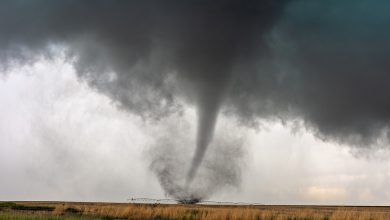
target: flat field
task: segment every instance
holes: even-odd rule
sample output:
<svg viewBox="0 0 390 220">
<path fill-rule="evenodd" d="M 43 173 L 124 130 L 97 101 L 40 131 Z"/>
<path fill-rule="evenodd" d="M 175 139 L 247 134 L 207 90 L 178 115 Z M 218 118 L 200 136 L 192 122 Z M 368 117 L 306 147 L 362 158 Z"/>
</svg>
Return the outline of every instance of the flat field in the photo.
<svg viewBox="0 0 390 220">
<path fill-rule="evenodd" d="M 260 205 L 250 206 L 216 205 L 185 205 L 177 204 L 173 205 L 167 204 L 139 204 L 117 203 L 91 203 L 69 202 L 0 202 L 0 220 L 42 220 L 46 219 L 55 220 L 64 220 L 62 219 L 77 220 L 112 219 L 152 219 L 169 220 L 167 219 L 182 220 L 214 219 L 216 220 L 225 219 L 276 220 L 303 220 L 348 219 L 353 220 L 357 219 L 362 220 L 377 219 L 381 220 L 390 219 L 390 207 L 364 206 L 288 206 Z"/>
</svg>

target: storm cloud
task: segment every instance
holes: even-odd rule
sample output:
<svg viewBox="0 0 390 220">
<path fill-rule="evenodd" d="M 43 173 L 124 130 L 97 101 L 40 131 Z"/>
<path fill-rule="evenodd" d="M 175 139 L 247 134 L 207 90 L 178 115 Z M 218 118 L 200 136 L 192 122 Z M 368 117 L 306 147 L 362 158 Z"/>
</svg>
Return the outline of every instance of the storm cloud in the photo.
<svg viewBox="0 0 390 220">
<path fill-rule="evenodd" d="M 389 136 L 390 102 L 388 98 L 390 92 L 389 63 L 390 47 L 389 14 L 390 4 L 386 1 L 371 1 L 365 0 L 351 1 L 249 1 L 132 1 L 124 2 L 102 1 L 9 1 L 0 2 L 0 58 L 5 68 L 16 63 L 33 62 L 35 58 L 42 55 L 51 57 L 50 48 L 60 45 L 66 48 L 67 57 L 77 70 L 78 76 L 92 87 L 110 97 L 117 106 L 151 120 L 159 119 L 181 110 L 180 100 L 196 106 L 198 115 L 198 127 L 195 152 L 187 180 L 192 181 L 213 138 L 215 125 L 221 106 L 225 113 L 239 119 L 243 125 L 256 127 L 258 122 L 265 119 L 286 121 L 298 119 L 320 139 L 361 147 L 370 147 L 388 143 Z"/>
<path fill-rule="evenodd" d="M 360 147 L 369 147 L 381 144 L 387 144 L 389 136 L 388 129 L 390 116 L 389 87 L 388 88 L 390 66 L 387 60 L 390 54 L 390 31 L 386 28 L 390 23 L 390 19 L 386 12 L 390 7 L 390 3 L 383 1 L 376 2 L 364 1 L 295 1 L 286 9 L 282 19 L 269 35 L 269 44 L 272 49 L 272 58 L 268 61 L 260 61 L 258 66 L 250 71 L 241 71 L 229 96 L 230 106 L 247 122 L 252 122 L 258 118 L 266 117 L 284 119 L 300 118 L 304 120 L 305 126 L 313 131 L 319 138 Z"/>
</svg>

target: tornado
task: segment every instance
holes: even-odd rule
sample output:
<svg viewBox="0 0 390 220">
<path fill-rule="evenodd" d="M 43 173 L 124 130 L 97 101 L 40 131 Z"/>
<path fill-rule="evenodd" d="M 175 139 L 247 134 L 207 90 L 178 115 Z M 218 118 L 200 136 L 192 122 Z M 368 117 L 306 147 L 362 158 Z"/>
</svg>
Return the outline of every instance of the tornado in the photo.
<svg viewBox="0 0 390 220">
<path fill-rule="evenodd" d="M 213 137 L 215 126 L 217 120 L 218 114 L 218 108 L 217 104 L 213 104 L 213 106 L 208 106 L 212 108 L 210 112 L 204 113 L 205 109 L 198 107 L 198 124 L 197 139 L 195 152 L 192 161 L 187 177 L 187 184 L 190 184 L 196 174 L 196 172 L 206 152 L 207 148 L 211 141 Z"/>
<path fill-rule="evenodd" d="M 198 122 L 196 143 L 196 147 L 194 155 L 192 161 L 191 166 L 188 172 L 186 181 L 188 186 L 196 175 L 197 170 L 201 163 L 209 145 L 213 138 L 215 128 L 218 116 L 220 106 L 223 98 L 221 93 L 222 93 L 223 88 L 219 88 L 219 90 L 215 91 L 211 88 L 209 88 L 204 90 L 199 101 L 198 106 L 197 112 Z M 221 86 L 226 86 L 225 83 Z"/>
</svg>

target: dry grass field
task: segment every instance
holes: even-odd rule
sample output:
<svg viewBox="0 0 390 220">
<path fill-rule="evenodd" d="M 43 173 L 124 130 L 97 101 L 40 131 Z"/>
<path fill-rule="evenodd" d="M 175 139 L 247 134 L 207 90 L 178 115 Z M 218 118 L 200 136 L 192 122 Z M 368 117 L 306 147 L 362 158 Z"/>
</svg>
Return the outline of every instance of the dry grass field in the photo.
<svg viewBox="0 0 390 220">
<path fill-rule="evenodd" d="M 0 203 L 0 219 L 11 220 L 19 220 L 23 219 L 34 220 L 49 219 L 54 220 L 71 219 L 69 220 L 96 219 L 173 219 L 177 220 L 182 219 L 191 220 L 216 219 L 214 220 L 226 219 L 273 220 L 314 220 L 335 219 L 362 220 L 377 219 L 381 220 L 390 219 L 390 207 L 352 207 L 330 206 L 269 206 L 265 205 L 259 206 L 233 206 L 211 205 L 183 205 L 149 204 L 131 204 L 109 203 L 86 203 L 64 202 L 18 202 L 14 203 Z"/>
</svg>

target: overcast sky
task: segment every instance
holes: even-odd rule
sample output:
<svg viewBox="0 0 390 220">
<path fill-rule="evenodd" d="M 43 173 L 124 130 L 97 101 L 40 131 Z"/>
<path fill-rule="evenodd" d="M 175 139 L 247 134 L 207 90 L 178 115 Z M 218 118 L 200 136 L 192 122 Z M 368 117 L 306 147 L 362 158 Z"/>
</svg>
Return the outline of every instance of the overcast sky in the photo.
<svg viewBox="0 0 390 220">
<path fill-rule="evenodd" d="M 158 122 L 145 122 L 140 117 L 117 108 L 110 99 L 78 80 L 74 69 L 59 53 L 54 60 L 41 59 L 30 66 L 15 66 L 7 70 L 5 75 L 0 80 L 0 173 L 0 200 L 61 200 L 84 201 L 107 201 L 124 202 L 130 197 L 165 198 L 164 193 L 156 177 L 149 169 L 150 162 L 147 158 L 147 152 L 159 131 L 173 125 L 181 126 L 193 133 L 196 121 L 194 106 L 186 105 L 183 115 L 173 115 Z M 334 204 L 365 205 L 389 205 L 390 191 L 388 187 L 390 179 L 390 163 L 384 152 L 371 152 L 362 156 L 351 148 L 337 144 L 324 142 L 313 137 L 311 133 L 303 129 L 296 131 L 278 122 L 264 122 L 263 126 L 257 131 L 239 126 L 234 118 L 222 115 L 217 126 L 216 135 L 221 134 L 226 135 L 226 129 L 245 138 L 243 146 L 242 181 L 239 187 L 226 189 L 212 196 L 210 200 L 255 202 L 269 204 Z M 193 151 L 193 146 L 189 146 L 189 150 Z"/>
</svg>

